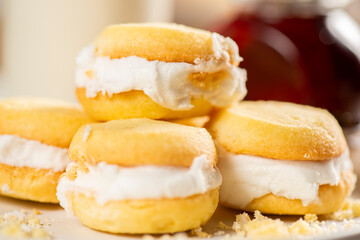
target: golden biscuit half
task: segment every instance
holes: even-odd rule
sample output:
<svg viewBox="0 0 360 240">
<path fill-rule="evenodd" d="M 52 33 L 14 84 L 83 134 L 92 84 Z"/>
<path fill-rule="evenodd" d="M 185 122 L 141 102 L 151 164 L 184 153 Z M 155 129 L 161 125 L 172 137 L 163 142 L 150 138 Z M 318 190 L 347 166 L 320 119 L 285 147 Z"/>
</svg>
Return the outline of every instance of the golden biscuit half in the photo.
<svg viewBox="0 0 360 240">
<path fill-rule="evenodd" d="M 126 24 L 110 25 L 98 36 L 94 42 L 97 56 L 107 56 L 111 58 L 119 58 L 133 56 L 137 56 L 152 61 L 157 60 L 167 62 L 184 62 L 194 64 L 196 59 L 208 59 L 215 58 L 213 47 L 212 33 L 204 30 L 188 27 L 183 25 L 167 23 L 143 23 L 141 24 Z M 233 57 L 234 53 L 229 50 L 229 55 Z M 236 62 L 236 59 L 231 59 L 231 62 Z"/>
<path fill-rule="evenodd" d="M 302 204 L 301 200 L 297 199 L 288 199 L 284 197 L 275 195 L 271 193 L 259 198 L 253 200 L 245 207 L 241 210 L 250 211 L 260 210 L 263 213 L 269 214 L 292 215 L 304 215 L 308 213 L 311 213 L 319 215 L 332 213 L 339 210 L 343 205 L 354 189 L 354 184 L 356 181 L 356 176 L 351 172 L 342 172 L 338 185 L 333 186 L 327 185 L 322 185 L 319 187 L 318 200 L 306 206 Z M 226 201 L 222 201 L 221 204 L 232 208 L 240 208 Z"/>
<path fill-rule="evenodd" d="M 34 201 L 38 202 L 53 203 L 57 203 L 59 202 L 56 196 L 56 189 L 60 175 L 64 172 L 55 172 L 51 170 L 45 169 L 37 169 L 26 167 L 20 167 L 10 166 L 6 164 L 0 164 L 0 194 L 6 196 L 21 199 Z"/>
<path fill-rule="evenodd" d="M 219 196 L 218 188 L 203 194 L 186 198 L 164 199 L 159 200 L 155 199 L 117 201 L 108 202 L 104 205 L 99 205 L 94 198 L 82 194 L 70 193 L 68 197 L 76 215 L 84 225 L 94 229 L 115 233 L 124 233 L 139 234 L 146 233 L 150 234 L 171 233 L 197 228 L 206 223 L 210 218 L 217 207 Z"/>
<path fill-rule="evenodd" d="M 70 146 L 69 153 L 70 158 L 73 162 L 69 165 L 57 188 L 57 195 L 61 205 L 68 211 L 73 212 L 84 225 L 98 230 L 116 233 L 147 234 L 172 233 L 197 228 L 208 221 L 216 209 L 219 199 L 219 187 L 221 183 L 221 176 L 216 166 L 217 160 L 216 150 L 210 135 L 204 128 L 194 127 L 144 118 L 140 119 L 114 120 L 107 123 L 91 124 L 81 127 L 75 136 Z"/>
<path fill-rule="evenodd" d="M 86 97 L 86 92 L 85 88 L 76 88 L 76 94 L 78 99 L 86 111 L 91 117 L 100 121 L 108 121 L 116 119 L 143 118 L 158 119 L 174 119 L 189 118 L 195 116 L 200 116 L 208 114 L 212 109 L 212 105 L 208 102 L 202 99 L 193 99 L 192 104 L 194 107 L 190 110 L 176 111 L 163 107 L 155 102 L 142 91 L 131 91 L 112 95 L 111 97 L 101 94 L 99 94 L 93 98 Z"/>
<path fill-rule="evenodd" d="M 347 144 L 341 128 L 336 120 L 328 111 L 318 108 L 290 103 L 273 101 L 244 101 L 234 105 L 230 108 L 219 110 L 213 114 L 207 127 L 214 139 L 221 154 L 219 156 L 220 170 L 223 174 L 224 181 L 220 191 L 220 202 L 227 206 L 248 211 L 258 210 L 265 213 L 274 214 L 304 214 L 308 213 L 323 214 L 331 213 L 340 209 L 346 198 L 352 193 L 356 179 L 348 152 Z M 307 186 L 309 185 L 317 185 L 319 189 L 301 188 L 297 186 Z M 302 199 L 307 199 L 303 196 L 313 196 L 311 202 L 304 203 Z M 240 201 L 245 197 L 251 201 Z M 286 182 L 281 176 L 288 176 Z M 230 189 L 239 194 L 231 194 Z M 287 174 L 291 171 L 291 177 Z M 327 175 L 331 171 L 333 175 Z M 276 169 L 276 174 L 272 171 Z"/>
<path fill-rule="evenodd" d="M 89 116 L 77 106 L 69 103 L 57 100 L 40 98 L 12 98 L 0 100 L 0 134 L 16 135 L 20 137 L 32 140 L 36 140 L 46 144 L 63 148 L 68 148 L 74 135 L 81 125 L 92 122 Z"/>
<path fill-rule="evenodd" d="M 79 101 L 90 116 L 99 121 L 134 118 L 146 118 L 167 120 L 171 119 L 188 118 L 206 115 L 211 111 L 214 106 L 219 107 L 228 106 L 244 97 L 246 93 L 246 72 L 238 67 L 241 59 L 238 53 L 238 48 L 235 42 L 218 34 L 177 24 L 161 23 L 141 23 L 137 24 L 120 24 L 108 26 L 96 39 L 93 44 L 83 49 L 78 56 L 76 80 L 77 87 L 76 94 Z"/>
<path fill-rule="evenodd" d="M 60 175 L 64 172 L 69 161 L 67 154 L 68 148 L 75 133 L 81 125 L 92 122 L 92 120 L 78 107 L 68 103 L 56 100 L 39 98 L 12 98 L 8 99 L 0 100 L 0 194 L 11 197 L 41 202 L 58 203 L 56 195 L 56 188 Z"/>
<path fill-rule="evenodd" d="M 210 135 L 205 129 L 166 122 L 147 119 L 127 119 L 125 120 L 115 120 L 104 123 L 95 123 L 82 126 L 75 135 L 69 149 L 69 156 L 71 160 L 81 162 L 98 163 L 103 161 L 112 164 L 116 164 L 124 166 L 134 166 L 150 164 L 152 165 L 188 167 L 192 164 L 194 158 L 201 155 L 205 155 L 215 166 L 217 162 L 217 157 L 214 145 Z"/>
<path fill-rule="evenodd" d="M 344 153 L 347 148 L 346 140 L 338 123 L 334 117 L 327 111 L 322 109 L 290 103 L 271 101 L 244 101 L 229 108 L 221 110 L 214 114 L 208 126 L 209 131 L 219 144 L 231 153 L 254 155 L 268 158 L 290 160 L 304 160 L 319 161 L 326 160 L 337 157 Z"/>
</svg>

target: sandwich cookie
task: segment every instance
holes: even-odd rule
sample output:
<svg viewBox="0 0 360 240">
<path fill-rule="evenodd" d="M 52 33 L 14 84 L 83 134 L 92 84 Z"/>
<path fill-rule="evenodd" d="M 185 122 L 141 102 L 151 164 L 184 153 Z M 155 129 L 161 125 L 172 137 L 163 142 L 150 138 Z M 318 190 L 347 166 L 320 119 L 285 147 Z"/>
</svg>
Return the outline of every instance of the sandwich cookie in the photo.
<svg viewBox="0 0 360 240">
<path fill-rule="evenodd" d="M 206 115 L 214 107 L 223 107 L 228 106 L 244 97 L 246 93 L 245 83 L 246 77 L 246 71 L 237 67 L 242 59 L 238 54 L 238 48 L 235 42 L 218 34 L 181 25 L 160 23 L 155 24 L 149 23 L 145 24 L 122 24 L 108 26 L 91 45 L 83 49 L 78 56 L 76 79 L 77 88 L 76 93 L 80 102 L 88 113 L 94 118 L 101 121 L 130 118 L 173 119 Z"/>
<path fill-rule="evenodd" d="M 265 213 L 274 214 L 297 214 L 301 215 L 306 213 L 325 214 L 338 210 L 352 191 L 356 180 L 348 150 L 347 144 L 341 128 L 335 119 L 328 111 L 317 108 L 289 103 L 272 101 L 246 101 L 215 113 L 208 126 L 209 130 L 216 142 L 219 154 L 219 167 L 224 179 L 220 191 L 220 202 L 224 205 L 248 211 L 258 210 Z"/>
<path fill-rule="evenodd" d="M 68 156 L 68 148 L 74 135 L 81 125 L 91 122 L 90 118 L 81 110 L 75 106 L 67 103 L 48 99 L 28 98 L 16 98 L 10 99 L 0 100 L 0 194 L 16 198 L 41 202 L 58 203 L 56 195 L 56 188 L 60 175 L 64 172 L 69 161 Z"/>
<path fill-rule="evenodd" d="M 129 119 L 127 120 L 115 120 L 105 123 L 91 124 L 81 127 L 75 136 L 69 149 L 69 155 L 72 162 L 68 167 L 57 188 L 57 195 L 61 204 L 67 212 L 71 212 L 78 217 L 83 224 L 91 228 L 112 233 L 152 234 L 163 233 L 170 233 L 197 228 L 208 221 L 217 207 L 219 194 L 218 189 L 221 183 L 221 176 L 216 166 L 217 162 L 216 150 L 211 137 L 205 129 L 149 119 Z"/>
</svg>

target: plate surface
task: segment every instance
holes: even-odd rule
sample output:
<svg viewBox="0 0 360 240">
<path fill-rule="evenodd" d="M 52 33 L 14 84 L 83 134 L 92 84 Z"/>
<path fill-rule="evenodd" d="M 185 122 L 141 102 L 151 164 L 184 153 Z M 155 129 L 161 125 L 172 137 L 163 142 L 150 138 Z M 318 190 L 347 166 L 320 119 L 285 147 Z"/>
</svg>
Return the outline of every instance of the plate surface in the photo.
<svg viewBox="0 0 360 240">
<path fill-rule="evenodd" d="M 23 201 L 4 197 L 0 197 L 0 213 L 3 213 L 16 210 L 24 210 L 31 213 L 34 208 L 41 212 L 40 219 L 46 219 L 51 224 L 46 228 L 55 239 L 63 240 L 74 239 L 74 240 L 79 239 L 95 240 L 102 239 L 107 240 L 132 239 L 141 238 L 143 235 L 120 235 L 104 233 L 87 228 L 80 223 L 76 217 L 71 216 L 67 216 L 64 210 L 60 206 L 51 204 L 43 204 Z M 348 222 L 335 222 L 338 230 L 337 232 L 322 236 L 307 237 L 306 239 L 342 239 L 351 240 L 360 239 L 360 217 L 354 220 L 350 227 L 347 227 Z M 235 219 L 235 215 L 242 212 L 226 208 L 219 206 L 211 220 L 202 228 L 207 232 L 212 233 L 216 231 L 216 227 L 220 220 L 226 224 L 231 225 Z M 282 220 L 289 222 L 296 221 L 299 217 L 282 217 Z M 222 236 L 212 237 L 215 239 L 222 239 Z M 358 187 L 355 195 L 360 196 Z"/>
</svg>

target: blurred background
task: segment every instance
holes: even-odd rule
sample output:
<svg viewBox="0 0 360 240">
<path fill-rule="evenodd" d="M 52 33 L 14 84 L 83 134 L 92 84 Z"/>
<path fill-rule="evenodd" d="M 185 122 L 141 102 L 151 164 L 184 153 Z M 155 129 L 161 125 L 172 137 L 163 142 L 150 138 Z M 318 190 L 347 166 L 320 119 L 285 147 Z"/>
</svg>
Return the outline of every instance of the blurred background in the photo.
<svg viewBox="0 0 360 240">
<path fill-rule="evenodd" d="M 349 140 L 350 147 L 359 151 L 351 151 L 360 162 L 360 15 L 360 0 L 130 0 L 0 0 L 0 98 L 12 96 L 38 96 L 60 98 L 71 101 L 76 101 L 74 93 L 75 83 L 74 74 L 76 56 L 83 46 L 88 45 L 105 26 L 116 23 L 153 21 L 160 22 L 175 22 L 218 32 L 235 40 L 239 46 L 239 51 L 244 60 L 240 65 L 248 71 L 248 91 L 247 99 L 271 99 L 289 101 L 326 108 L 334 114 L 344 129 Z"/>
</svg>

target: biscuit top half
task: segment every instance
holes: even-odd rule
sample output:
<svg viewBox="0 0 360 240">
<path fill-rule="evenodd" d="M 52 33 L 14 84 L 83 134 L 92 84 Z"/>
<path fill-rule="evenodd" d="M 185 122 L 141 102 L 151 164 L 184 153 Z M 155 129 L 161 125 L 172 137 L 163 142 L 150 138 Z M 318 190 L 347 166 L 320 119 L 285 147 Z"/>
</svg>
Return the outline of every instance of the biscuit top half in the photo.
<svg viewBox="0 0 360 240">
<path fill-rule="evenodd" d="M 194 159 L 201 155 L 205 155 L 212 165 L 216 165 L 217 159 L 215 147 L 210 135 L 204 128 L 199 128 L 161 121 L 140 118 L 138 119 L 115 120 L 108 122 L 91 124 L 81 127 L 74 137 L 69 149 L 69 156 L 72 161 L 81 162 L 86 162 L 92 164 L 103 162 L 111 164 L 117 164 L 121 166 L 133 166 L 150 165 L 184 167 L 190 167 Z"/>
<path fill-rule="evenodd" d="M 230 57 L 230 62 L 237 66 L 241 60 L 238 54 L 238 48 L 235 42 L 229 38 L 226 38 L 218 34 L 177 24 L 169 23 L 144 23 L 140 24 L 126 24 L 110 25 L 98 36 L 94 42 L 96 56 L 106 56 L 112 58 L 119 58 L 133 56 L 144 58 L 150 61 L 156 60 L 166 62 L 184 62 L 194 64 L 198 60 L 202 60 L 206 61 L 211 60 L 221 60 L 222 56 L 221 52 L 226 51 Z"/>
<path fill-rule="evenodd" d="M 30 140 L 36 140 L 48 145 L 66 148 L 68 148 L 74 135 L 81 125 L 92 122 L 92 121 L 77 105 L 57 100 L 41 98 L 12 98 L 8 99 L 0 100 L 0 135 L 15 135 Z"/>
<path fill-rule="evenodd" d="M 328 160 L 338 157 L 344 153 L 347 149 L 347 144 L 341 128 L 335 118 L 327 111 L 323 109 L 290 103 L 271 101 L 245 101 L 234 105 L 230 108 L 221 110 L 215 113 L 211 121 L 207 126 L 217 143 L 223 147 L 228 151 L 235 154 L 244 154 L 260 156 L 266 158 L 290 160 L 311 160 L 315 161 Z"/>
</svg>

